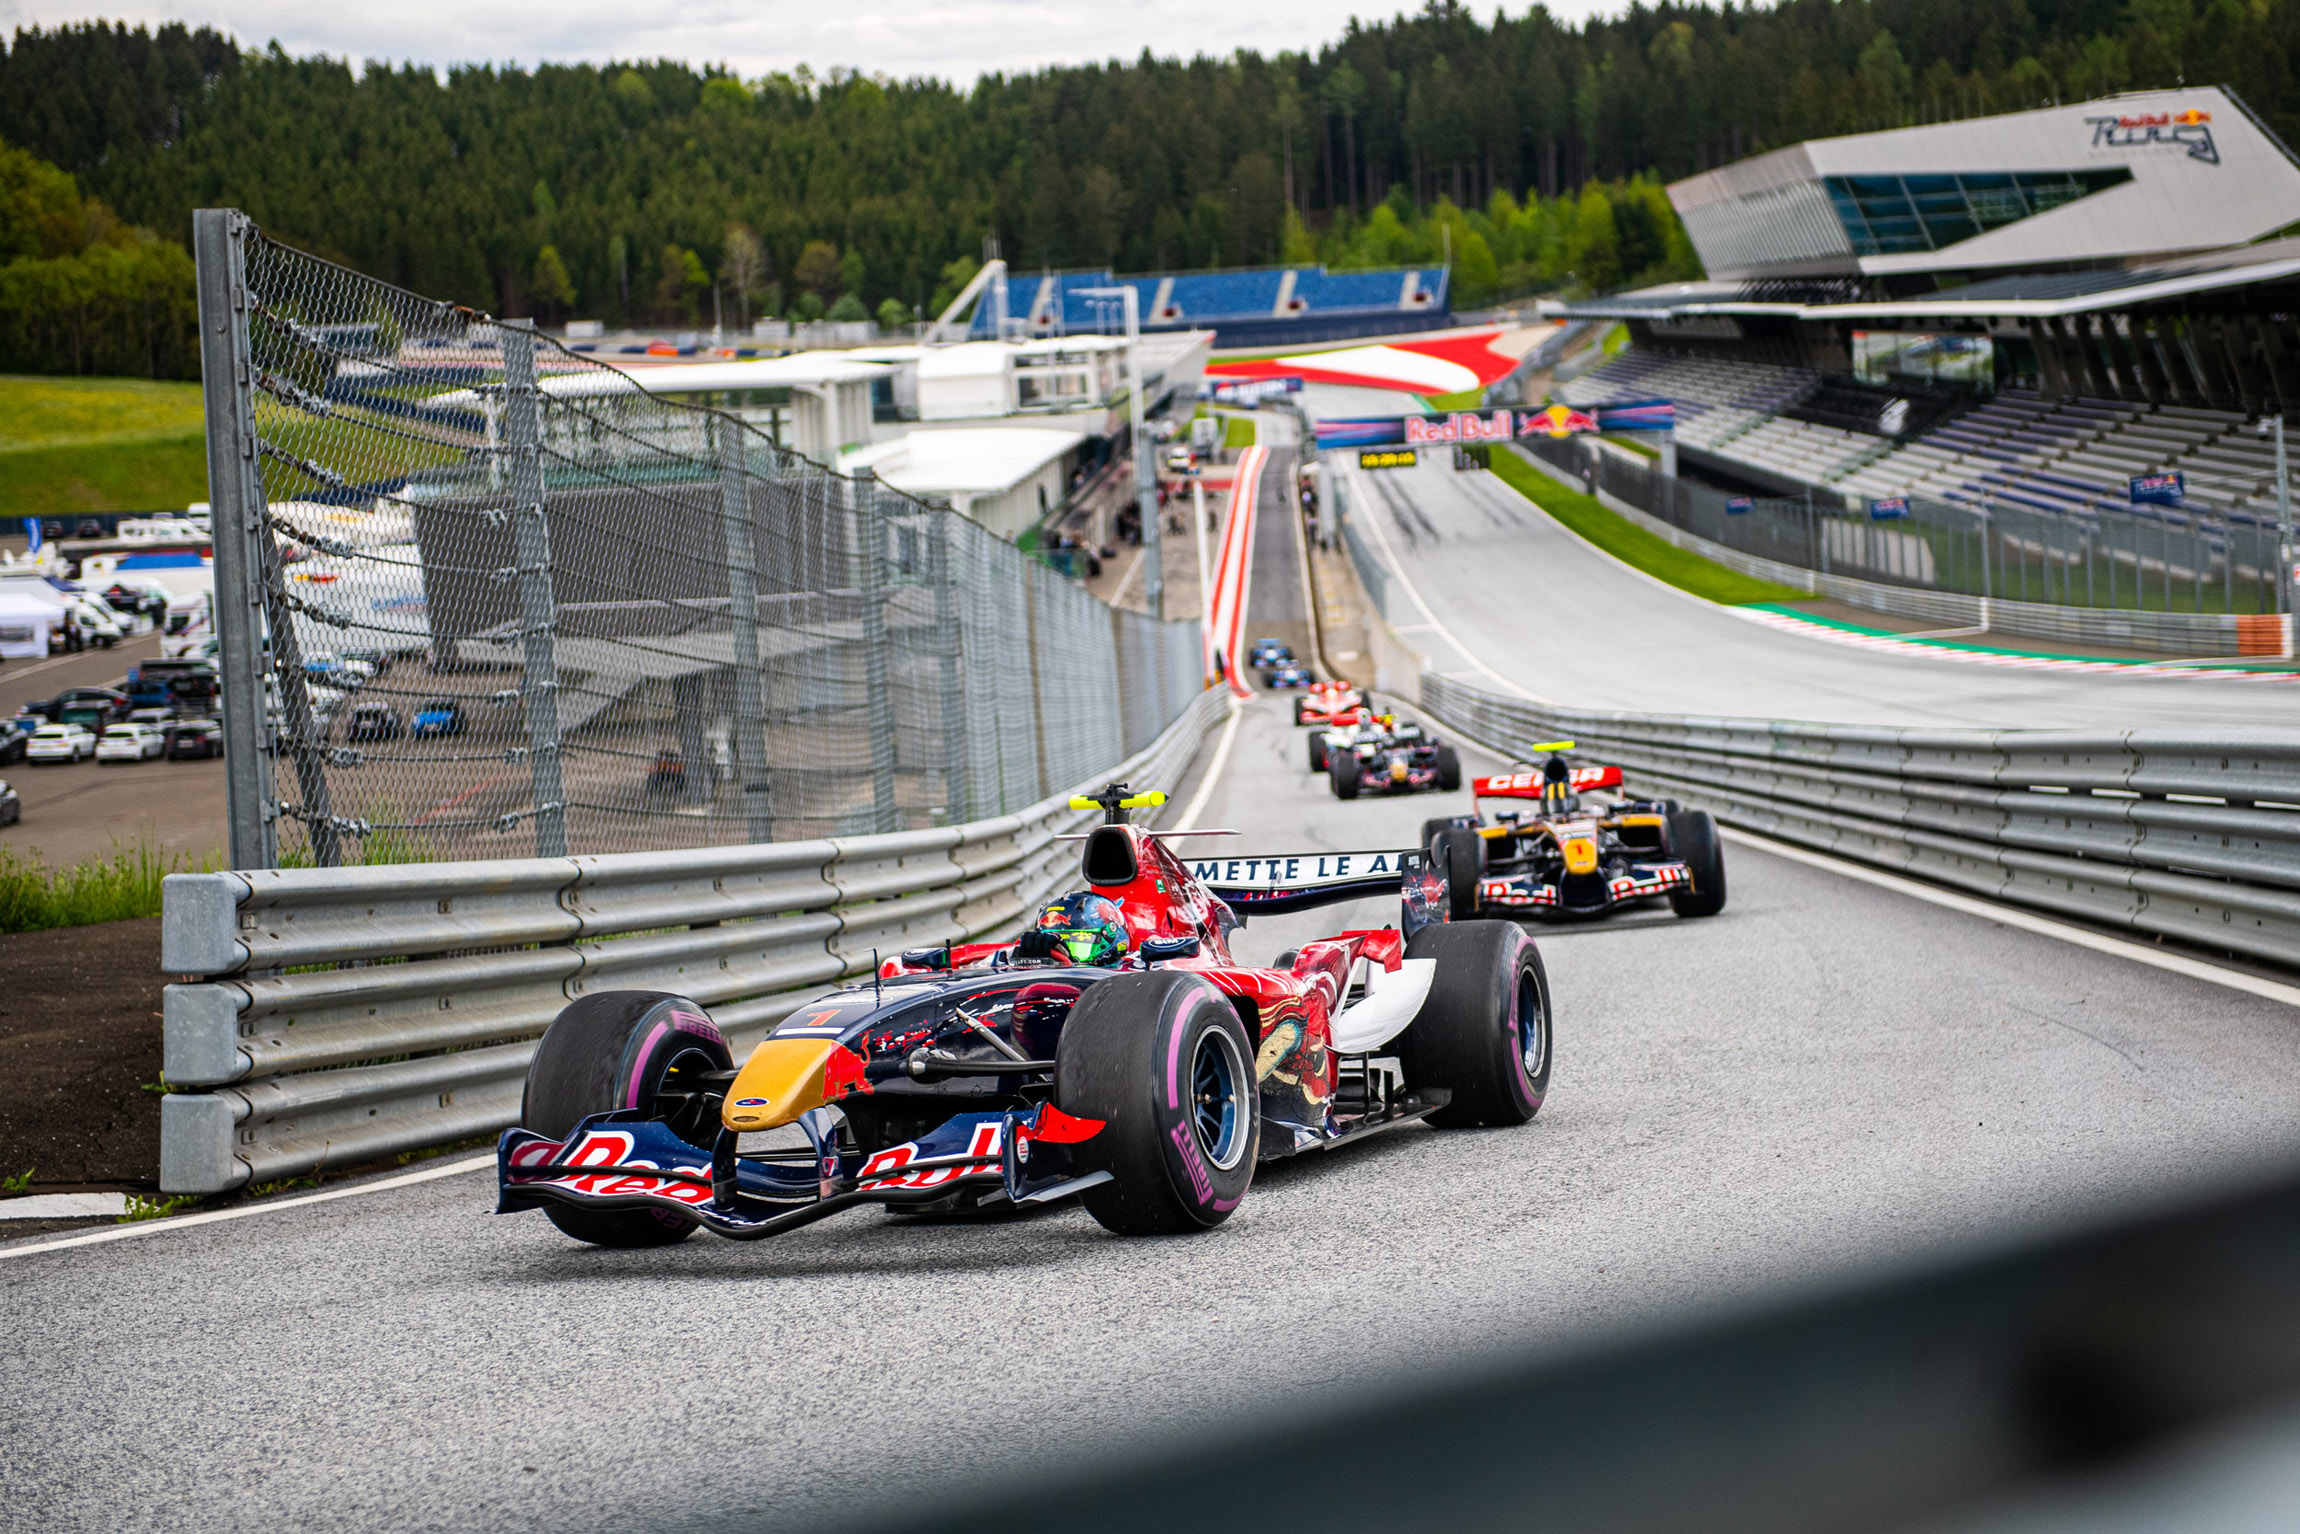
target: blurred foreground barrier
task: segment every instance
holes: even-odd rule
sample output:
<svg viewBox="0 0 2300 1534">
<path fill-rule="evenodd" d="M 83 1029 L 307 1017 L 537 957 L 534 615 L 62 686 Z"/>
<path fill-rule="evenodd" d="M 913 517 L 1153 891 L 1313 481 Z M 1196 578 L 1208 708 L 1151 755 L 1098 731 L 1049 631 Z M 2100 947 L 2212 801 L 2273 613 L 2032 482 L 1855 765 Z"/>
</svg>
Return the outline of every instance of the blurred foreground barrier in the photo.
<svg viewBox="0 0 2300 1534">
<path fill-rule="evenodd" d="M 801 1001 L 845 977 L 870 971 L 875 954 L 976 937 L 1012 921 L 1068 878 L 1075 851 L 1055 837 L 1093 819 L 1067 807 L 1067 792 L 1012 815 L 946 828 L 837 839 L 557 858 L 176 875 L 165 881 L 162 969 L 204 979 L 165 990 L 165 1072 L 172 1091 L 162 1101 L 161 1188 L 200 1194 L 487 1134 L 515 1122 L 533 1043 L 568 1000 L 605 988 L 666 989 L 705 1003 L 738 1049 L 764 1035 Z M 1146 750 L 1097 778 L 1170 785 L 1186 767 L 1226 695 L 1208 690 Z"/>
<path fill-rule="evenodd" d="M 1786 1534 L 1921 1528 L 1940 1534 L 2255 1530 L 2292 1527 L 2300 1419 L 2300 1181 L 2289 1171 L 2264 1188 L 2192 1197 L 2187 1208 L 1961 1260 L 1747 1315 L 1574 1353 L 1481 1367 L 1451 1379 L 1363 1380 L 1239 1404 L 1235 1416 L 1066 1478 L 1042 1466 L 955 1506 L 949 1489 L 870 1526 L 892 1534 L 1043 1529 L 1254 1534 L 1299 1523 L 1304 1505 L 1346 1506 L 1345 1529 Z"/>
<path fill-rule="evenodd" d="M 2300 967 L 2300 734 L 2289 732 L 1919 730 L 1568 710 L 1487 691 L 1432 673 L 1420 677 L 1421 706 L 1444 723 L 1506 752 L 1527 752 L 1533 743 L 1569 737 L 1592 759 L 1621 764 L 1636 792 L 1697 802 L 1730 824 L 2018 904 Z"/>
</svg>

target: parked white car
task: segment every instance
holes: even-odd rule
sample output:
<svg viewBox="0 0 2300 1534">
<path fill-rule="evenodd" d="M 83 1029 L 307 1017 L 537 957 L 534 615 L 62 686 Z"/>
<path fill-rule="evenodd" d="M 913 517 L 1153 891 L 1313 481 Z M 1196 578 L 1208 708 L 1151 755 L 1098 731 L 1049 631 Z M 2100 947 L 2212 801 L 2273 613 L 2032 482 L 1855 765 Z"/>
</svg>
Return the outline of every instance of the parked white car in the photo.
<svg viewBox="0 0 2300 1534">
<path fill-rule="evenodd" d="M 96 745 L 94 754 L 98 762 L 139 761 L 158 758 L 165 750 L 165 738 L 161 731 L 148 724 L 130 722 L 110 725 Z"/>
<path fill-rule="evenodd" d="M 36 730 L 27 744 L 26 758 L 28 762 L 60 762 L 73 763 L 95 756 L 98 742 L 94 734 L 81 725 L 49 724 Z"/>
</svg>

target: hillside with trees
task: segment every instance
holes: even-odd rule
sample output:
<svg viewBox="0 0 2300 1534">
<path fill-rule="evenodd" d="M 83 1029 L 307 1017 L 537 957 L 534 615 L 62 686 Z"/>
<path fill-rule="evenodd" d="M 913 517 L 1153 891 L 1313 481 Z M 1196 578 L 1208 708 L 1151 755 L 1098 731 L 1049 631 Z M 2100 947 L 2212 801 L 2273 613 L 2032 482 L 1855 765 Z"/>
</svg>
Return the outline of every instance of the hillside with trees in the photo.
<svg viewBox="0 0 2300 1534">
<path fill-rule="evenodd" d="M 195 206 L 236 204 L 277 236 L 419 290 L 502 313 L 683 326 L 773 313 L 899 316 L 946 299 L 992 244 L 1018 269 L 1107 265 L 1136 272 L 1318 259 L 1341 266 L 1453 257 L 1457 304 L 1565 286 L 1600 289 L 1691 272 L 1693 260 L 1659 187 L 1667 180 L 1802 138 L 2021 108 L 2183 80 L 2231 84 L 2287 140 L 2300 133 L 2300 0 L 1790 0 L 1771 7 L 1664 5 L 1572 27 L 1539 9 L 1484 20 L 1452 3 L 1350 29 L 1316 53 L 1116 62 L 986 77 L 970 87 L 801 70 L 750 80 L 670 61 L 508 68 L 350 62 L 245 48 L 211 30 L 90 25 L 18 31 L 0 64 L 0 136 L 59 169 L 122 221 L 182 242 Z"/>
</svg>

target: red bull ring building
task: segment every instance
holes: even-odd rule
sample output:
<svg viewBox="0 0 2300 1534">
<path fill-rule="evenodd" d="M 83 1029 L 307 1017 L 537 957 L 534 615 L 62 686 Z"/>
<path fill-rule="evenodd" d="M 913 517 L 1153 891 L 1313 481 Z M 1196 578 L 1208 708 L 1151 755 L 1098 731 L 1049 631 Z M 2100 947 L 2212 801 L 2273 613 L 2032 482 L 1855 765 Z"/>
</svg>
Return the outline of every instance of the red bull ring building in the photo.
<svg viewBox="0 0 2300 1534">
<path fill-rule="evenodd" d="M 1831 490 L 1846 499 L 1914 494 L 1955 501 L 2006 491 L 2054 506 L 2124 498 L 2126 475 L 2180 471 L 2201 507 L 2244 516 L 2272 500 L 2272 450 L 2257 429 L 2260 417 L 2287 413 L 2300 390 L 2300 240 L 2271 236 L 2300 222 L 2300 161 L 2231 91 L 2193 88 L 2139 93 L 2021 113 L 1801 143 L 1682 180 L 1668 189 L 1709 279 L 1554 306 L 1566 320 L 1626 321 L 1632 344 L 1610 361 L 1555 385 L 1552 398 L 1575 409 L 1650 396 L 1677 400 L 1677 447 L 1692 472 L 1761 491 Z"/>
</svg>

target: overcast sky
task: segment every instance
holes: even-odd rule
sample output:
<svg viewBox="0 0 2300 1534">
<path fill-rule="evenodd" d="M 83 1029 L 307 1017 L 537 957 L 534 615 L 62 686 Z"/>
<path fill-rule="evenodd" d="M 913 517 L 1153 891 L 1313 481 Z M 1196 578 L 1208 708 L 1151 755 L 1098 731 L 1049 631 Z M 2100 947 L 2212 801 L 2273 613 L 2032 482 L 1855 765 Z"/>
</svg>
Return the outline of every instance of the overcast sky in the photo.
<svg viewBox="0 0 2300 1534">
<path fill-rule="evenodd" d="M 94 8 L 67 0 L 0 0 L 0 29 L 98 19 L 151 23 L 173 20 L 212 25 L 258 48 L 275 39 L 292 53 L 434 63 L 667 58 L 728 64 L 746 77 L 808 64 L 820 74 L 837 65 L 901 77 L 931 74 L 966 83 L 987 71 L 1138 56 L 1145 47 L 1162 56 L 1311 50 L 1340 36 L 1351 14 L 1383 16 L 1407 7 L 1322 0 L 933 0 L 685 0 L 678 6 L 635 4 L 622 0 L 414 0 L 337 6 L 302 0 L 221 0 L 200 9 L 132 3 Z M 1618 0 L 1550 0 L 1552 13 L 1571 19 L 1622 8 Z M 1531 0 L 1510 0 L 1508 11 L 1522 14 Z"/>
</svg>

